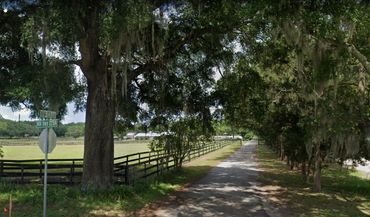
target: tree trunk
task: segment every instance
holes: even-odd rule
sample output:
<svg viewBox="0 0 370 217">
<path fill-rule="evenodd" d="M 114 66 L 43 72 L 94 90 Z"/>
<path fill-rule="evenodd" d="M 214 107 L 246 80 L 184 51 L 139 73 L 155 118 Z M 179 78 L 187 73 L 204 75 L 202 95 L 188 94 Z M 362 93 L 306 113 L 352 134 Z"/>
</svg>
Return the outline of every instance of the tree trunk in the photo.
<svg viewBox="0 0 370 217">
<path fill-rule="evenodd" d="M 113 100 L 111 96 L 111 92 L 108 86 L 107 80 L 103 77 L 94 81 L 88 81 L 88 93 L 86 114 L 85 133 L 85 137 L 84 162 L 82 184 L 82 190 L 86 191 L 89 189 L 105 189 L 111 187 L 113 183 L 113 166 L 114 150 L 113 131 L 115 112 L 115 108 Z M 103 75 L 106 73 L 100 73 Z"/>
<path fill-rule="evenodd" d="M 319 143 L 315 145 L 315 164 L 314 181 L 314 190 L 318 192 L 322 191 L 321 190 L 321 164 L 320 147 L 320 143 Z"/>
<path fill-rule="evenodd" d="M 303 180 L 306 181 L 307 179 L 307 174 L 306 161 L 303 161 L 301 165 L 301 172 Z"/>
<path fill-rule="evenodd" d="M 344 165 L 344 159 L 342 158 L 340 158 L 340 163 L 339 161 L 340 168 L 341 173 L 342 172 Z"/>
<path fill-rule="evenodd" d="M 179 160 L 179 168 L 182 168 L 184 157 L 181 157 Z"/>
<path fill-rule="evenodd" d="M 280 146 L 280 157 L 281 161 L 283 161 L 285 156 L 284 151 L 284 147 L 282 142 L 279 136 L 278 139 Z"/>
<path fill-rule="evenodd" d="M 310 178 L 312 165 L 312 158 L 314 157 L 311 156 L 308 162 L 307 169 L 306 183 L 308 184 L 310 182 Z"/>
<path fill-rule="evenodd" d="M 105 56 L 99 51 L 100 21 L 100 14 L 103 6 L 93 2 L 89 2 L 86 6 L 85 10 L 85 14 L 76 20 L 76 26 L 78 26 L 81 32 L 81 36 L 79 40 L 79 48 L 81 55 L 81 60 L 80 67 L 87 80 L 88 90 L 85 127 L 84 150 L 84 159 L 83 174 L 81 188 L 84 191 L 100 189 L 106 189 L 112 186 L 113 182 L 113 158 L 114 154 L 113 137 L 113 130 L 115 114 L 115 88 L 112 82 L 112 72 L 108 70 L 108 66 L 109 58 Z"/>
</svg>

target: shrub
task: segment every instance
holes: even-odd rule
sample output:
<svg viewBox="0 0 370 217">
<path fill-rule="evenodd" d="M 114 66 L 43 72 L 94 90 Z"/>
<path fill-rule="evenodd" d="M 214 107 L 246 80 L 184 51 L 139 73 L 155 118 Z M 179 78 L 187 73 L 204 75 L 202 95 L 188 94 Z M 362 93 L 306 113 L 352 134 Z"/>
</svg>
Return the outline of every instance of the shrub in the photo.
<svg viewBox="0 0 370 217">
<path fill-rule="evenodd" d="M 209 137 L 203 135 L 202 125 L 201 122 L 194 117 L 187 117 L 172 123 L 169 128 L 169 132 L 160 136 L 156 138 L 150 143 L 150 147 L 152 151 L 164 150 L 166 156 L 173 157 L 176 167 L 181 167 L 184 160 L 189 154 L 192 149 L 201 147 Z"/>
</svg>

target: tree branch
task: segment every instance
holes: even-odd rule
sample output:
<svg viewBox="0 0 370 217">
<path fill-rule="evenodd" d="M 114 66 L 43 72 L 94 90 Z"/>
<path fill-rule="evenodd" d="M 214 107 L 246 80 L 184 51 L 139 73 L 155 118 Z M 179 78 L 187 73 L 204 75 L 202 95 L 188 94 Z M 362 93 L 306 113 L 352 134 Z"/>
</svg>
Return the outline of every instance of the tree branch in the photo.
<svg viewBox="0 0 370 217">
<path fill-rule="evenodd" d="M 82 60 L 80 59 L 78 60 L 69 60 L 64 62 L 68 64 L 73 64 L 79 66 L 83 65 L 82 64 Z"/>
<path fill-rule="evenodd" d="M 367 57 L 360 52 L 353 44 L 347 44 L 347 48 L 350 53 L 361 63 L 368 73 L 370 73 L 370 63 L 367 59 Z"/>
<path fill-rule="evenodd" d="M 352 44 L 347 43 L 343 42 L 339 42 L 332 39 L 327 38 L 323 39 L 328 43 L 329 43 L 340 48 L 348 50 L 348 52 L 356 58 L 365 69 L 369 74 L 370 72 L 370 62 L 368 61 L 366 56 L 364 55 Z M 317 38 L 314 39 L 318 40 Z"/>
</svg>

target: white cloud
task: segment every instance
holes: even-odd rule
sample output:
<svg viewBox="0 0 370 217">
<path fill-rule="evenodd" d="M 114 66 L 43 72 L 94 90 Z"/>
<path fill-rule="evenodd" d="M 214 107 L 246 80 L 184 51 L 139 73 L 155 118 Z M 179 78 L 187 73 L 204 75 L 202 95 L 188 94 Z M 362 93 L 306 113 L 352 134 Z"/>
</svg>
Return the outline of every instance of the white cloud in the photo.
<svg viewBox="0 0 370 217">
<path fill-rule="evenodd" d="M 67 106 L 68 112 L 67 114 L 62 121 L 63 124 L 75 122 L 85 122 L 85 111 L 81 112 L 74 113 L 74 104 L 72 103 L 68 103 Z"/>
<path fill-rule="evenodd" d="M 17 121 L 18 121 L 19 118 L 21 121 L 28 120 L 32 120 L 29 118 L 30 114 L 30 110 L 29 110 L 25 108 L 18 111 L 11 111 L 13 110 L 9 107 L 5 106 L 0 106 L 0 114 L 3 118 L 12 120 Z"/>
</svg>

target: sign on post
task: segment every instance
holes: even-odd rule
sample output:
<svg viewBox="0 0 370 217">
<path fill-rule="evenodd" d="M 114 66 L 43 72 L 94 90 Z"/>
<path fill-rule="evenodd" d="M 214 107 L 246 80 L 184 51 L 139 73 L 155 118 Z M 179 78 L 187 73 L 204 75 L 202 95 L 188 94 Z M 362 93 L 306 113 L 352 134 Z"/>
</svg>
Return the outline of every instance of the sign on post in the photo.
<svg viewBox="0 0 370 217">
<path fill-rule="evenodd" d="M 39 140 L 39 146 L 43 153 L 45 154 L 46 152 L 51 153 L 55 147 L 56 145 L 56 135 L 53 129 L 48 129 L 44 129 L 40 135 Z M 47 131 L 49 130 L 49 134 Z M 48 148 L 47 146 L 48 144 Z"/>
<path fill-rule="evenodd" d="M 47 215 L 47 175 L 48 153 L 52 152 L 56 145 L 56 135 L 52 128 L 57 126 L 56 112 L 51 111 L 41 110 L 39 114 L 41 120 L 37 121 L 37 127 L 40 128 L 44 128 L 44 129 L 40 135 L 39 142 L 39 146 L 42 151 L 45 155 L 44 172 L 44 193 L 43 212 L 43 216 L 46 217 Z"/>
<path fill-rule="evenodd" d="M 36 122 L 37 129 L 38 128 L 52 128 L 57 126 L 57 119 L 42 119 L 44 120 L 40 120 Z"/>
<path fill-rule="evenodd" d="M 56 117 L 56 112 L 53 111 L 41 110 L 39 114 L 40 116 L 40 118 L 49 119 L 55 119 Z"/>
</svg>

